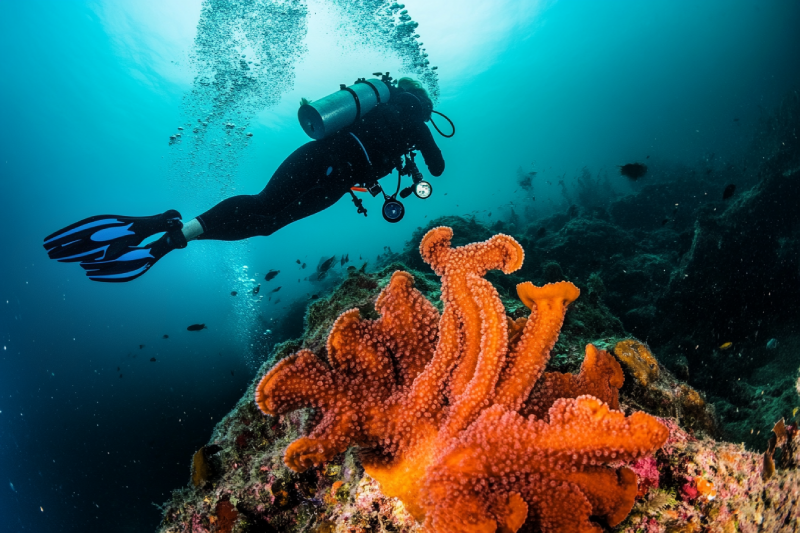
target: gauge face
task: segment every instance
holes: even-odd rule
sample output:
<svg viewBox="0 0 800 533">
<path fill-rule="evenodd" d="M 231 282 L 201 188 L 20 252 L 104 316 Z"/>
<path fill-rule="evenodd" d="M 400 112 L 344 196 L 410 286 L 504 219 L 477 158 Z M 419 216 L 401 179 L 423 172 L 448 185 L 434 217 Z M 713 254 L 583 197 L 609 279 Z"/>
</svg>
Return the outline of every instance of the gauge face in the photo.
<svg viewBox="0 0 800 533">
<path fill-rule="evenodd" d="M 421 199 L 427 199 L 432 193 L 432 186 L 426 181 L 421 181 L 415 185 L 414 192 L 417 197 Z"/>
<path fill-rule="evenodd" d="M 399 221 L 403 218 L 404 214 L 404 206 L 399 202 L 395 200 L 387 200 L 384 204 L 382 209 L 382 213 L 385 220 L 391 223 L 394 223 Z"/>
</svg>

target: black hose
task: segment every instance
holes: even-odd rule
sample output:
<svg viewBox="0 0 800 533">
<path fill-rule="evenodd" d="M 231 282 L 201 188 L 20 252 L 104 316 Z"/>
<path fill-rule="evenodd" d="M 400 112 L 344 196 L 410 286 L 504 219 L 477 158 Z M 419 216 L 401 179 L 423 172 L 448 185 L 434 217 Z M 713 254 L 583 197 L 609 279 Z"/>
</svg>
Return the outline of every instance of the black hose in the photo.
<svg viewBox="0 0 800 533">
<path fill-rule="evenodd" d="M 433 120 L 431 115 L 431 122 L 439 134 L 446 138 L 450 138 L 454 136 L 455 132 L 455 127 L 453 122 L 444 114 L 434 110 L 432 110 L 432 113 L 435 113 L 445 118 L 450 124 L 452 128 L 452 133 L 449 135 L 444 134 L 438 127 Z"/>
<path fill-rule="evenodd" d="M 395 198 L 399 192 L 401 187 L 401 176 L 402 176 L 398 171 L 397 187 L 396 191 L 392 197 L 393 198 Z"/>
</svg>

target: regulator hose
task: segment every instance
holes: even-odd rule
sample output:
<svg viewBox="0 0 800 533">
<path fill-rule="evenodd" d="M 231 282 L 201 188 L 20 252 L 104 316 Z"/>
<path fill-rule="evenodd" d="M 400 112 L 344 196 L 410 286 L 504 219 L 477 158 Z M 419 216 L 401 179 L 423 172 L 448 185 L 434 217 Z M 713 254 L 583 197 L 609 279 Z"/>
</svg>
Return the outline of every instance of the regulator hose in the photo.
<svg viewBox="0 0 800 533">
<path fill-rule="evenodd" d="M 453 122 L 447 116 L 440 112 L 433 110 L 431 112 L 439 115 L 445 118 L 450 124 L 452 128 L 452 133 L 448 135 L 444 134 L 438 127 L 433 120 L 431 115 L 431 122 L 432 124 L 439 134 L 446 138 L 450 138 L 454 136 L 455 132 L 455 127 Z"/>
</svg>

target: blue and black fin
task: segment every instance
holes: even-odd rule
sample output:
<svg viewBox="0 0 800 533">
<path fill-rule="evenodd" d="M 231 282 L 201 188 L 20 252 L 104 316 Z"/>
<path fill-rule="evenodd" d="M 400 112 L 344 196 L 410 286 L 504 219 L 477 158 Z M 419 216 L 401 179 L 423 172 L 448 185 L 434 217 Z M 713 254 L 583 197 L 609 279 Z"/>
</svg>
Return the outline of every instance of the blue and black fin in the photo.
<svg viewBox="0 0 800 533">
<path fill-rule="evenodd" d="M 106 260 L 96 261 L 82 261 L 81 266 L 86 270 L 86 274 L 92 281 L 107 282 L 125 282 L 133 280 L 147 272 L 156 262 L 169 252 L 177 248 L 186 248 L 187 242 L 180 229 L 166 234 L 152 243 L 144 247 L 130 246 L 122 253 Z"/>
<path fill-rule="evenodd" d="M 174 209 L 161 214 L 147 217 L 136 217 L 112 215 L 93 216 L 75 223 L 45 238 L 44 245 L 50 258 L 63 262 L 93 262 L 114 259 L 126 253 L 130 248 L 135 247 L 148 237 L 159 233 L 173 231 L 182 228 L 180 213 Z"/>
</svg>

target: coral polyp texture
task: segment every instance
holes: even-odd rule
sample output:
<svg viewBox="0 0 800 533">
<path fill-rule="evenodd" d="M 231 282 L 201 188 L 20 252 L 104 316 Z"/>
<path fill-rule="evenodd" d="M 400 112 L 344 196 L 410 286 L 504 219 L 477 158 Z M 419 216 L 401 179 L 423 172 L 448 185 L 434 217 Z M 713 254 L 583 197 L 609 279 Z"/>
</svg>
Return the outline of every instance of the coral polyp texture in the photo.
<svg viewBox="0 0 800 533">
<path fill-rule="evenodd" d="M 668 440 L 668 429 L 654 417 L 638 411 L 627 417 L 619 409 L 618 392 L 624 380 L 621 366 L 608 354 L 590 345 L 579 375 L 544 372 L 568 305 L 580 295 L 573 283 L 561 282 L 538 287 L 526 282 L 517 286 L 519 298 L 531 310 L 529 318 L 510 319 L 495 288 L 483 276 L 492 269 L 508 274 L 520 268 L 525 255 L 520 245 L 510 236 L 497 235 L 484 242 L 451 248 L 452 229 L 438 226 L 425 235 L 419 248 L 423 258 L 441 278 L 442 314 L 415 289 L 412 275 L 397 270 L 376 301 L 377 320 L 364 320 L 357 309 L 346 311 L 336 321 L 327 340 L 327 362 L 305 349 L 281 361 L 260 381 L 254 394 L 257 405 L 266 415 L 283 415 L 301 408 L 315 408 L 308 435 L 294 441 L 285 450 L 284 463 L 297 473 L 321 465 L 352 446 L 358 447 L 364 470 L 378 482 L 385 496 L 399 498 L 426 532 L 516 532 L 524 525 L 546 532 L 601 532 L 595 519 L 613 527 L 629 514 L 638 490 L 637 475 L 624 464 L 642 459 L 660 448 Z"/>
</svg>

